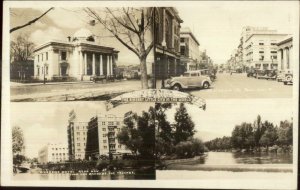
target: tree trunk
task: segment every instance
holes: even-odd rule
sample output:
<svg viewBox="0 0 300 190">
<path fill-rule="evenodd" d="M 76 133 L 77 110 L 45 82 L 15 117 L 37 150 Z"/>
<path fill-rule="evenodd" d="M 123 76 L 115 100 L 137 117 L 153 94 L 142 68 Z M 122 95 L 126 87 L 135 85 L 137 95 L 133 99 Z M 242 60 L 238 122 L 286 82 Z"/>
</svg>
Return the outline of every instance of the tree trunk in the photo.
<svg viewBox="0 0 300 190">
<path fill-rule="evenodd" d="M 141 77 L 141 81 L 142 89 L 148 89 L 148 82 L 147 69 L 146 60 L 146 56 L 142 56 L 140 59 L 140 63 Z"/>
</svg>

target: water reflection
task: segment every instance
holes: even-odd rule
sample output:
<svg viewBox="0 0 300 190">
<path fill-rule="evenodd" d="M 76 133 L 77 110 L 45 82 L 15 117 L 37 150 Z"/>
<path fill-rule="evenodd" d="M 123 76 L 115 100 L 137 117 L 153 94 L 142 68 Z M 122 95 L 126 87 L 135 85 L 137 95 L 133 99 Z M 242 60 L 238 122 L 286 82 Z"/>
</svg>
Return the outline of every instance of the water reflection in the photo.
<svg viewBox="0 0 300 190">
<path fill-rule="evenodd" d="M 200 161 L 200 164 L 215 165 L 224 165 L 245 164 L 292 164 L 292 154 L 285 153 L 281 154 L 275 153 L 241 153 L 221 152 L 209 152 L 207 156 Z"/>
</svg>

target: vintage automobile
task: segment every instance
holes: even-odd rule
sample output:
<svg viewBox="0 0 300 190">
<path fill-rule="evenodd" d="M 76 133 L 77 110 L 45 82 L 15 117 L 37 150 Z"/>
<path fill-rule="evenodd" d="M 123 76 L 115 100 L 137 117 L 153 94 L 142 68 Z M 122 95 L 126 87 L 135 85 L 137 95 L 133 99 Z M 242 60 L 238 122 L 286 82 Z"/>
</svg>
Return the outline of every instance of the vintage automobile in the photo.
<svg viewBox="0 0 300 190">
<path fill-rule="evenodd" d="M 256 79 L 257 74 L 257 70 L 255 69 L 251 69 L 247 71 L 247 77 L 255 77 Z"/>
<path fill-rule="evenodd" d="M 278 70 L 277 76 L 277 80 L 278 82 L 282 82 L 285 76 L 285 72 L 282 70 Z"/>
<path fill-rule="evenodd" d="M 266 69 L 264 70 L 259 70 L 257 74 L 257 77 L 255 78 L 262 79 L 274 79 L 274 81 L 277 77 L 277 70 L 273 69 Z"/>
<path fill-rule="evenodd" d="M 197 70 L 195 71 L 199 71 L 202 76 L 208 76 L 211 80 L 212 81 L 216 80 L 216 74 L 212 71 L 208 69 L 199 69 L 201 70 Z"/>
<path fill-rule="evenodd" d="M 285 85 L 294 83 L 293 82 L 293 75 L 292 71 L 289 71 L 289 70 L 285 72 L 284 75 L 284 79 L 283 77 L 282 81 L 284 84 Z"/>
<path fill-rule="evenodd" d="M 203 88 L 206 89 L 210 87 L 212 82 L 210 78 L 211 77 L 201 75 L 201 73 L 198 69 L 197 71 L 188 71 L 184 73 L 181 76 L 172 78 L 167 80 L 166 83 L 165 87 L 168 88 L 179 91 L 183 89 L 199 88 Z"/>
</svg>

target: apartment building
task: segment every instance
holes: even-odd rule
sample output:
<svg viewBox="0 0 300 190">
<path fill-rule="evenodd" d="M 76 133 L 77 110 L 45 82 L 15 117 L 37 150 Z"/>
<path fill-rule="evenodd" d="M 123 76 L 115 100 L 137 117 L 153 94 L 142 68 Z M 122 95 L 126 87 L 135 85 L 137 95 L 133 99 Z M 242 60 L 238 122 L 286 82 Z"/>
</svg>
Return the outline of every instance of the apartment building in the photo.
<svg viewBox="0 0 300 190">
<path fill-rule="evenodd" d="M 68 146 L 67 144 L 59 143 L 48 143 L 48 144 L 41 148 L 38 152 L 38 162 L 41 164 L 45 164 L 49 162 L 55 163 L 62 162 L 69 160 L 69 153 Z"/>
</svg>

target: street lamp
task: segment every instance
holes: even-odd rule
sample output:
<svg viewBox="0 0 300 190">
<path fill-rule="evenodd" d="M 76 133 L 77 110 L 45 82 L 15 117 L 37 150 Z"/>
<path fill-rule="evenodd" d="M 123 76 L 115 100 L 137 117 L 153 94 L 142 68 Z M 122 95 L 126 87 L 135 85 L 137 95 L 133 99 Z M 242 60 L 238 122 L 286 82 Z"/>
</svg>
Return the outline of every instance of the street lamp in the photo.
<svg viewBox="0 0 300 190">
<path fill-rule="evenodd" d="M 163 61 L 164 59 L 163 64 L 163 71 L 165 71 L 166 65 L 167 60 L 165 54 L 166 42 L 164 39 L 162 43 L 163 51 Z M 165 73 L 163 73 L 162 78 L 162 88 L 165 88 L 165 80 L 164 82 L 165 78 Z"/>
</svg>

